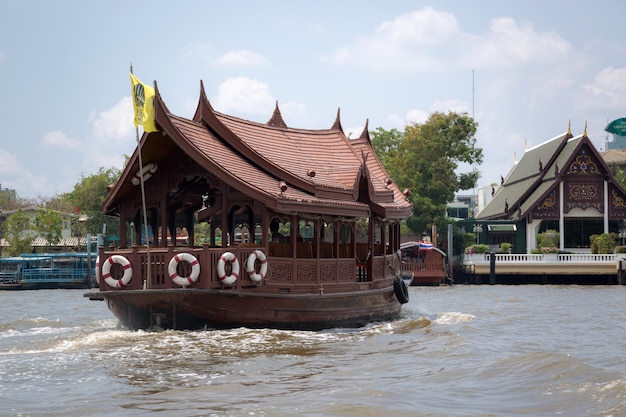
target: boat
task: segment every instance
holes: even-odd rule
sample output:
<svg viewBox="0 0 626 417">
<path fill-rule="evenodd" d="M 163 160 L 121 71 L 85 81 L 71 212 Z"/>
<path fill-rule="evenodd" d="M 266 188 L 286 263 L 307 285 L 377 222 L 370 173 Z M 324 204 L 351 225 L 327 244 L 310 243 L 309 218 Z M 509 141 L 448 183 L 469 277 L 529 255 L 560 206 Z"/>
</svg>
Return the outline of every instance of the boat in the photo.
<svg viewBox="0 0 626 417">
<path fill-rule="evenodd" d="M 58 289 L 84 289 L 93 287 L 95 269 L 95 255 L 86 252 L 66 253 L 22 254 L 20 256 L 10 257 L 0 259 L 0 290 Z"/>
<path fill-rule="evenodd" d="M 402 258 L 401 270 L 404 275 L 411 274 L 412 280 L 410 285 L 419 286 L 437 286 L 443 283 L 451 282 L 447 271 L 446 262 L 446 254 L 440 249 L 433 246 L 431 242 L 421 240 L 405 242 L 400 245 L 401 258 Z"/>
<path fill-rule="evenodd" d="M 341 125 L 339 109 L 331 128 L 316 130 L 287 127 L 277 105 L 268 123 L 254 122 L 215 111 L 206 96 L 202 81 L 197 108 L 191 120 L 169 112 L 155 82 L 154 119 L 156 131 L 144 132 L 118 181 L 111 186 L 103 205 L 103 213 L 120 217 L 120 241 L 117 247 L 99 247 L 97 275 L 99 290 L 83 294 L 90 300 L 104 301 L 122 327 L 129 329 L 211 329 L 240 327 L 315 330 L 339 327 L 360 327 L 369 323 L 397 319 L 410 296 L 400 273 L 400 226 L 413 211 L 407 190 L 401 191 L 385 171 L 371 144 L 366 124 L 362 134 L 356 139 L 347 138 Z"/>
</svg>

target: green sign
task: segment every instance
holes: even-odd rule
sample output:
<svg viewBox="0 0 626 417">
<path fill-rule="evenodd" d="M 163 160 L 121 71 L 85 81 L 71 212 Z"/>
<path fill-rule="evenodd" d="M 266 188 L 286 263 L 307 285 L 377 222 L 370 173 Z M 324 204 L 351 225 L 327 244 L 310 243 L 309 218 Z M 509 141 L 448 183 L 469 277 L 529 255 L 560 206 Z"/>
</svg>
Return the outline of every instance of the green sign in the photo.
<svg viewBox="0 0 626 417">
<path fill-rule="evenodd" d="M 108 241 L 118 241 L 120 240 L 120 236 L 118 235 L 108 235 L 107 238 Z"/>
<path fill-rule="evenodd" d="M 626 118 L 619 118 L 621 119 L 617 119 L 610 123 L 606 126 L 605 131 L 621 136 L 626 136 Z"/>
</svg>

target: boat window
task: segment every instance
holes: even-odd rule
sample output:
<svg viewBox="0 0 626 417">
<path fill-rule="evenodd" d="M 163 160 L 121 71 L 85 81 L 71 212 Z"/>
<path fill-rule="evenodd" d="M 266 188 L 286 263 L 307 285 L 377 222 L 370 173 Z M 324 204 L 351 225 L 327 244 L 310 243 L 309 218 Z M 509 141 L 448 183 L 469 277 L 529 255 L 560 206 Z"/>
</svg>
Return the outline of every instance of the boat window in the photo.
<svg viewBox="0 0 626 417">
<path fill-rule="evenodd" d="M 331 258 L 335 257 L 335 232 L 334 223 L 322 222 L 320 224 L 320 234 L 319 232 L 320 240 L 320 258 Z"/>
<path fill-rule="evenodd" d="M 352 239 L 353 233 L 353 229 L 351 224 L 341 224 L 338 235 L 339 253 L 339 258 L 354 258 L 353 251 Z"/>
</svg>

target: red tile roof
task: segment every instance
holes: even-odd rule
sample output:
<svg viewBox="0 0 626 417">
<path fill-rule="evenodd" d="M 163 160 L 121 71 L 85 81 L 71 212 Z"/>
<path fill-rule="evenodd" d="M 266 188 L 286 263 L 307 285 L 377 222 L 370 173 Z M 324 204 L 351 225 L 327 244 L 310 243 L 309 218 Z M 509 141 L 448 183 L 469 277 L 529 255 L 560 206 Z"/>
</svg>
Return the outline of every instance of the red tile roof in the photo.
<svg viewBox="0 0 626 417">
<path fill-rule="evenodd" d="M 167 136 L 201 166 L 228 184 L 278 210 L 295 210 L 305 212 L 321 212 L 340 215 L 367 215 L 370 209 L 368 200 L 372 201 L 385 217 L 403 218 L 412 214 L 412 206 L 394 184 L 384 182 L 388 175 L 375 155 L 367 137 L 350 141 L 342 132 L 339 116 L 330 129 L 312 130 L 289 128 L 284 122 L 277 106 L 268 124 L 253 122 L 217 112 L 211 107 L 202 87 L 198 108 L 192 120 L 171 114 L 162 100 L 157 88 L 155 103 L 157 126 L 164 131 L 144 135 L 141 142 L 143 146 L 142 153 L 148 154 L 160 136 Z M 103 205 L 106 212 L 123 194 L 124 184 L 130 181 L 137 154 L 136 150 L 127 168 Z M 359 201 L 359 181 L 364 175 L 369 182 L 370 195 Z M 281 192 L 278 185 L 281 180 L 287 183 L 287 191 Z"/>
</svg>

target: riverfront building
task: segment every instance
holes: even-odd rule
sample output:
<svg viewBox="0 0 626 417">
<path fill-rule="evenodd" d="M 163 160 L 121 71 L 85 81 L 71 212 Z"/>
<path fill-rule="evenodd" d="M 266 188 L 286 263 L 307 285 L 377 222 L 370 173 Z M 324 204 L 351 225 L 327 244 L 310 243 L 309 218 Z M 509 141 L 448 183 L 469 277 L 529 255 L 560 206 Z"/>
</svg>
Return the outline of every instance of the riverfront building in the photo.
<svg viewBox="0 0 626 417">
<path fill-rule="evenodd" d="M 496 245 L 503 242 L 513 243 L 513 253 L 530 253 L 536 246 L 536 235 L 547 230 L 559 231 L 559 252 L 590 253 L 590 236 L 611 232 L 625 234 L 624 220 L 626 216 L 626 190 L 615 178 L 615 173 L 589 139 L 585 128 L 583 135 L 574 137 L 570 129 L 565 133 L 527 150 L 521 159 L 513 167 L 507 176 L 501 178 L 501 184 L 492 189 L 493 198 L 475 218 L 474 230 L 478 231 L 481 242 Z"/>
</svg>

